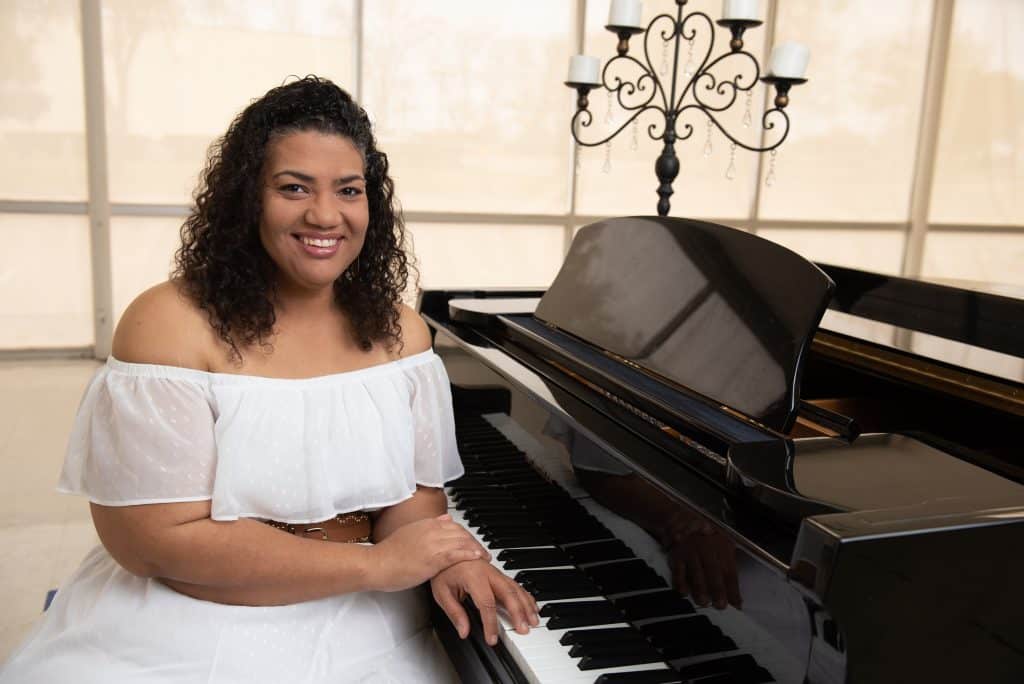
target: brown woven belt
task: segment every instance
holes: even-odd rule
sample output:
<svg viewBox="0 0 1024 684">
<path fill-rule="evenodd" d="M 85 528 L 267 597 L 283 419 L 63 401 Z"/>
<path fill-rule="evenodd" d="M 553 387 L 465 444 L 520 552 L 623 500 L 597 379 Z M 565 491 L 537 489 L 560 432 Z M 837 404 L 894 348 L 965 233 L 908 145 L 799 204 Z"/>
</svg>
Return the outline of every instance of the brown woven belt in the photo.
<svg viewBox="0 0 1024 684">
<path fill-rule="evenodd" d="M 348 543 L 370 542 L 372 530 L 371 520 L 365 512 L 356 512 L 337 515 L 333 518 L 320 522 L 291 524 L 268 520 L 262 521 L 273 527 L 301 537 L 329 541 Z"/>
</svg>

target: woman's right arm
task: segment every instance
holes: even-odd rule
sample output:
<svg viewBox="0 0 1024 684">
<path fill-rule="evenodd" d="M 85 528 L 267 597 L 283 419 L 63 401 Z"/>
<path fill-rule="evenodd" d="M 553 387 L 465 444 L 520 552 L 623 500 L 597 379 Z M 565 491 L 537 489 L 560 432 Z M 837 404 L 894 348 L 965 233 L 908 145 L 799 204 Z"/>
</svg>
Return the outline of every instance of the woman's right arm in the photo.
<svg viewBox="0 0 1024 684">
<path fill-rule="evenodd" d="M 486 552 L 463 528 L 444 516 L 423 520 L 404 526 L 378 545 L 366 546 L 300 538 L 251 519 L 223 522 L 210 520 L 210 502 L 198 502 L 114 507 L 91 504 L 93 519 L 103 545 L 123 568 L 139 576 L 158 578 L 175 590 L 194 597 L 215 602 L 248 605 L 279 605 L 357 591 L 406 589 L 424 582 L 454 563 L 486 557 Z"/>
</svg>

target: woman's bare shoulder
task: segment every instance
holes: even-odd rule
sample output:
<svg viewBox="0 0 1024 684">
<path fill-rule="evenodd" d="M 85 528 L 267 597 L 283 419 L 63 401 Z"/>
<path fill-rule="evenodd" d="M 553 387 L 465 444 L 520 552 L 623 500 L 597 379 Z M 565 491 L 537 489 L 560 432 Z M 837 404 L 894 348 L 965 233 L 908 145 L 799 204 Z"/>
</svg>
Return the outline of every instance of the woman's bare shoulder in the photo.
<svg viewBox="0 0 1024 684">
<path fill-rule="evenodd" d="M 400 357 L 406 357 L 429 350 L 432 346 L 432 338 L 427 324 L 416 310 L 402 303 L 400 307 L 399 325 L 401 329 L 402 342 Z"/>
<path fill-rule="evenodd" d="M 166 281 L 139 294 L 122 315 L 114 335 L 112 353 L 115 358 L 128 362 L 167 365 L 210 371 L 210 360 L 218 344 L 216 336 L 210 326 L 206 314 L 194 304 L 176 281 Z"/>
</svg>

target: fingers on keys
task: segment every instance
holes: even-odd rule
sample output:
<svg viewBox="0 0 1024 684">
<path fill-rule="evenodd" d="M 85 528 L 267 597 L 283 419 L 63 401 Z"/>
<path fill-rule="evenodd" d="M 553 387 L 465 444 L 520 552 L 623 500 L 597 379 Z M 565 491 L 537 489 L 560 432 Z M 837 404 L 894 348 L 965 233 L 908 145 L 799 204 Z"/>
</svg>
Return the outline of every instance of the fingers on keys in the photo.
<svg viewBox="0 0 1024 684">
<path fill-rule="evenodd" d="M 448 584 L 437 584 L 433 586 L 433 595 L 435 600 L 451 621 L 457 632 L 460 638 L 466 638 L 469 633 L 469 618 L 465 610 Z"/>
</svg>

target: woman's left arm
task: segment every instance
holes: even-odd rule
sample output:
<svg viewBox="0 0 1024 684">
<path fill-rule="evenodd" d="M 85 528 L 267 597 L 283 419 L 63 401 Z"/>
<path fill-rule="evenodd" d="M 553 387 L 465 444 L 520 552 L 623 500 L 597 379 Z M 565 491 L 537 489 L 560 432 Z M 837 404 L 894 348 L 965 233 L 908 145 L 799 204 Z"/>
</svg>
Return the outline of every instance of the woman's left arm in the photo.
<svg viewBox="0 0 1024 684">
<path fill-rule="evenodd" d="M 372 531 L 373 542 L 378 543 L 384 539 L 401 526 L 426 518 L 434 518 L 445 513 L 447 509 L 447 499 L 443 490 L 438 488 L 418 486 L 412 497 L 392 506 L 383 509 L 374 515 Z"/>
<path fill-rule="evenodd" d="M 469 633 L 469 618 L 461 602 L 467 597 L 471 598 L 480 613 L 486 641 L 492 645 L 496 644 L 500 627 L 497 615 L 498 605 L 504 610 L 518 633 L 526 634 L 531 626 L 539 625 L 538 608 L 536 602 L 518 583 L 507 577 L 485 559 L 458 563 L 439 573 L 430 581 L 433 597 L 452 622 L 461 638 L 466 638 Z M 447 497 L 442 489 L 418 486 L 412 497 L 396 505 L 383 509 L 375 516 L 372 535 L 375 542 L 381 541 L 401 526 L 425 518 L 434 518 L 447 510 Z"/>
</svg>

